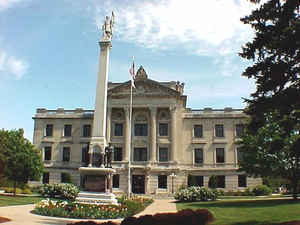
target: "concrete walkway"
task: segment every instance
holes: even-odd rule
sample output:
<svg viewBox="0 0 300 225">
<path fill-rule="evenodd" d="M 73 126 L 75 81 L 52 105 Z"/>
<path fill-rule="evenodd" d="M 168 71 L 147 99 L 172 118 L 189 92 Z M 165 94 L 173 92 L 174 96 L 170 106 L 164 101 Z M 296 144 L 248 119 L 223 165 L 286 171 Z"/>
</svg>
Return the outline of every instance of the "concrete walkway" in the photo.
<svg viewBox="0 0 300 225">
<path fill-rule="evenodd" d="M 83 219 L 69 219 L 52 217 L 42 216 L 36 215 L 29 212 L 34 209 L 34 205 L 29 205 L 12 206 L 4 207 L 0 207 L 0 216 L 2 216 L 10 219 L 13 221 L 3 223 L 3 225 L 42 225 L 40 224 L 47 225 L 66 225 L 67 223 L 79 221 L 83 221 Z M 160 212 L 176 212 L 176 205 L 173 200 L 169 199 L 157 199 L 142 212 L 135 216 L 159 213 Z M 123 219 L 117 219 L 113 220 L 92 220 L 97 222 L 112 221 L 120 223 Z"/>
</svg>

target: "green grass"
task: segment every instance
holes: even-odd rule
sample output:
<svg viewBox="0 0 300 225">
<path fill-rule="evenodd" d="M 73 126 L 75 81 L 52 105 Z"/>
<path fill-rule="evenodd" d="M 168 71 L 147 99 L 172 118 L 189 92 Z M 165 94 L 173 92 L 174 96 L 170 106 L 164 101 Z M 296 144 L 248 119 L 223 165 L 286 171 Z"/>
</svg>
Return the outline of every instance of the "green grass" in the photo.
<svg viewBox="0 0 300 225">
<path fill-rule="evenodd" d="M 30 197 L 12 196 L 8 196 L 0 195 L 0 207 L 6 206 L 19 205 L 32 204 L 37 202 L 45 198 L 39 197 Z"/>
<path fill-rule="evenodd" d="M 187 208 L 196 209 L 205 208 L 209 210 L 214 216 L 217 220 L 212 224 L 219 225 L 274 225 L 280 222 L 290 221 L 295 220 L 300 220 L 300 200 L 296 201 L 287 199 L 271 199 L 267 200 L 222 200 L 214 202 L 205 202 L 183 203 L 177 203 L 177 209 L 179 210 Z"/>
</svg>

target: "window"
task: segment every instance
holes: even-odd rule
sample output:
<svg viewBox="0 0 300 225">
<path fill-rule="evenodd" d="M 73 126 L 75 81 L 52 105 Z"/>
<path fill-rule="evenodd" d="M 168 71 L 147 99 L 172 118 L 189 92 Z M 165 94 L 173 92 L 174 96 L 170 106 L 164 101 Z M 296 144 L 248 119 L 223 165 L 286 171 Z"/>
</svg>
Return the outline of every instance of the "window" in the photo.
<svg viewBox="0 0 300 225">
<path fill-rule="evenodd" d="M 225 176 L 223 175 L 219 175 L 221 176 L 216 176 L 217 178 L 217 188 L 225 188 Z"/>
<path fill-rule="evenodd" d="M 167 189 L 167 175 L 158 175 L 158 188 L 161 189 Z"/>
<path fill-rule="evenodd" d="M 224 126 L 222 124 L 218 124 L 216 125 L 215 126 L 215 136 L 218 137 L 224 137 Z"/>
<path fill-rule="evenodd" d="M 201 125 L 194 125 L 194 137 L 199 138 L 203 137 L 203 126 Z"/>
<path fill-rule="evenodd" d="M 87 124 L 86 124 L 84 125 L 83 126 L 83 137 L 90 137 L 91 135 L 91 125 Z"/>
<path fill-rule="evenodd" d="M 53 136 L 53 124 L 47 124 L 46 127 L 45 132 L 45 136 L 50 137 L 48 136 Z"/>
<path fill-rule="evenodd" d="M 159 148 L 159 162 L 167 162 L 168 160 L 168 148 Z"/>
<path fill-rule="evenodd" d="M 61 183 L 71 183 L 71 175 L 68 173 L 63 172 L 62 174 L 61 172 Z"/>
<path fill-rule="evenodd" d="M 147 148 L 134 148 L 134 159 L 132 160 L 137 161 L 147 161 Z"/>
<path fill-rule="evenodd" d="M 237 150 L 237 161 L 238 163 L 241 162 L 242 158 L 243 160 L 243 155 L 241 151 L 241 148 L 238 147 Z"/>
<path fill-rule="evenodd" d="M 51 146 L 47 146 L 45 147 L 44 148 L 44 160 L 47 160 L 45 161 L 50 160 L 51 160 L 51 154 L 52 150 L 51 152 Z"/>
<path fill-rule="evenodd" d="M 168 136 L 168 123 L 159 123 L 159 136 Z"/>
<path fill-rule="evenodd" d="M 119 188 L 120 175 L 118 174 L 114 174 L 113 177 L 113 183 L 112 186 L 113 184 L 113 188 Z"/>
<path fill-rule="evenodd" d="M 247 179 L 246 175 L 238 175 L 238 187 L 247 187 Z"/>
<path fill-rule="evenodd" d="M 68 124 L 66 125 L 64 125 L 64 136 L 66 137 L 70 137 L 72 134 L 72 125 Z"/>
<path fill-rule="evenodd" d="M 121 123 L 115 123 L 114 130 L 114 136 L 123 136 L 123 124 Z"/>
<path fill-rule="evenodd" d="M 237 124 L 236 127 L 236 137 L 241 137 L 243 133 L 244 129 L 244 124 Z"/>
<path fill-rule="evenodd" d="M 204 186 L 204 184 L 203 180 L 204 180 L 203 176 L 199 176 L 189 175 L 188 178 L 188 187 L 193 186 Z"/>
<path fill-rule="evenodd" d="M 70 147 L 63 147 L 63 162 L 69 162 L 70 160 Z"/>
<path fill-rule="evenodd" d="M 216 148 L 216 163 L 224 163 L 225 161 L 225 152 L 224 148 Z"/>
<path fill-rule="evenodd" d="M 82 150 L 82 156 L 81 161 L 83 166 L 87 166 L 89 162 L 89 152 L 88 154 L 89 149 L 89 145 L 87 145 L 83 147 Z"/>
<path fill-rule="evenodd" d="M 194 163 L 197 164 L 202 164 L 203 162 L 203 149 L 201 148 L 198 148 L 194 149 Z"/>
<path fill-rule="evenodd" d="M 113 161 L 122 161 L 122 148 L 121 147 L 118 147 L 114 148 L 113 158 L 114 156 Z"/>
<path fill-rule="evenodd" d="M 49 182 L 49 172 L 44 172 L 43 175 L 42 180 L 43 184 L 48 184 Z"/>
<path fill-rule="evenodd" d="M 135 124 L 134 129 L 135 136 L 147 136 L 148 134 L 148 128 L 147 124 Z"/>
</svg>

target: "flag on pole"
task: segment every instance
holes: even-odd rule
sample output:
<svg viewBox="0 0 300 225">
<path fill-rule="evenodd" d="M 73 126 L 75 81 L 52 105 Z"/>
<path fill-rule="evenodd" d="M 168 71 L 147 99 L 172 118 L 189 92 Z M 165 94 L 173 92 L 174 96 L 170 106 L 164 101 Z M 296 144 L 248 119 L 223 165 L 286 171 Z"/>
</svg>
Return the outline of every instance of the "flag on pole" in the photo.
<svg viewBox="0 0 300 225">
<path fill-rule="evenodd" d="M 135 75 L 135 70 L 134 57 L 133 58 L 132 65 L 129 71 L 131 76 L 131 83 L 132 87 L 136 88 L 134 83 Z"/>
</svg>

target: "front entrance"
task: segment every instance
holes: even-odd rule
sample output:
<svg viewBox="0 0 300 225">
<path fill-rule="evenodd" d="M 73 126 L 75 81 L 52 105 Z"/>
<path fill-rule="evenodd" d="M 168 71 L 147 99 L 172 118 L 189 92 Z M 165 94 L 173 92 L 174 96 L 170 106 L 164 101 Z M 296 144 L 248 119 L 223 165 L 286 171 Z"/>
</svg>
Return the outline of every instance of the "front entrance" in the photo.
<svg viewBox="0 0 300 225">
<path fill-rule="evenodd" d="M 132 175 L 132 193 L 137 194 L 145 194 L 145 175 Z"/>
</svg>

